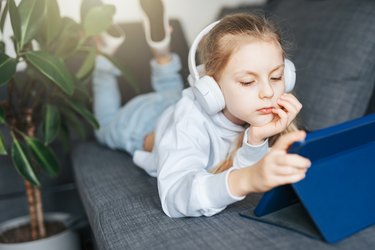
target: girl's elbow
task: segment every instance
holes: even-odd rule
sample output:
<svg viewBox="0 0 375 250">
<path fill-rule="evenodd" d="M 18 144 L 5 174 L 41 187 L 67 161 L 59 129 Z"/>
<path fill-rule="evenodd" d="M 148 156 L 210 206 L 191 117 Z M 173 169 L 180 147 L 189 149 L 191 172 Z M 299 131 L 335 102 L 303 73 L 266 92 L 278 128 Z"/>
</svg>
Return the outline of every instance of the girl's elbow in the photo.
<svg viewBox="0 0 375 250">
<path fill-rule="evenodd" d="M 104 131 L 103 130 L 101 126 L 100 128 L 94 131 L 95 137 L 98 142 L 102 144 L 106 144 L 105 141 Z"/>
<path fill-rule="evenodd" d="M 169 208 L 167 203 L 162 201 L 162 209 L 163 211 L 168 217 L 173 218 L 178 218 L 187 217 L 185 216 L 177 211 L 177 210 L 170 207 Z M 171 205 L 170 203 L 169 205 Z"/>
</svg>

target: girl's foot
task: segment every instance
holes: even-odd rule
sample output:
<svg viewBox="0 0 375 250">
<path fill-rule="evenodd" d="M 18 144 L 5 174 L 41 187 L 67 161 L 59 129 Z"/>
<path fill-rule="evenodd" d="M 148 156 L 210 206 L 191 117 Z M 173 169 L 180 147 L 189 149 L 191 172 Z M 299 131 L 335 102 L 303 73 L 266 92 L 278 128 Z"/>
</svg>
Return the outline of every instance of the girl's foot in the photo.
<svg viewBox="0 0 375 250">
<path fill-rule="evenodd" d="M 169 55 L 170 38 L 171 30 L 169 24 L 168 16 L 166 10 L 165 5 L 163 0 L 139 0 L 142 11 L 143 17 L 143 23 L 145 34 L 146 40 L 150 47 L 153 51 L 156 56 L 158 55 L 162 56 Z"/>
<path fill-rule="evenodd" d="M 123 30 L 117 25 L 113 25 L 106 31 L 101 34 L 98 38 L 97 43 L 97 47 L 99 51 L 105 54 L 110 55 L 114 55 L 117 50 L 125 40 L 125 34 Z"/>
</svg>

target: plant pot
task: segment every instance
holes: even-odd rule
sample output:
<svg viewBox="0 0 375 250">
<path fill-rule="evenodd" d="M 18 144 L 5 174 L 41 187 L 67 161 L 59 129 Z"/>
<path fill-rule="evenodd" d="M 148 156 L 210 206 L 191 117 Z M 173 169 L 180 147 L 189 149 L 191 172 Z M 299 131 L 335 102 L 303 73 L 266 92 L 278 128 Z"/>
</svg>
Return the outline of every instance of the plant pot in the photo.
<svg viewBox="0 0 375 250">
<path fill-rule="evenodd" d="M 28 242 L 16 243 L 0 243 L 0 250 L 68 250 L 81 250 L 80 243 L 78 233 L 68 228 L 72 218 L 70 215 L 62 213 L 48 213 L 44 216 L 46 221 L 58 221 L 63 223 L 68 229 L 56 234 L 49 237 L 33 241 Z M 22 217 L 16 218 L 0 224 L 0 233 L 19 226 L 29 223 L 29 216 L 24 216 Z"/>
</svg>

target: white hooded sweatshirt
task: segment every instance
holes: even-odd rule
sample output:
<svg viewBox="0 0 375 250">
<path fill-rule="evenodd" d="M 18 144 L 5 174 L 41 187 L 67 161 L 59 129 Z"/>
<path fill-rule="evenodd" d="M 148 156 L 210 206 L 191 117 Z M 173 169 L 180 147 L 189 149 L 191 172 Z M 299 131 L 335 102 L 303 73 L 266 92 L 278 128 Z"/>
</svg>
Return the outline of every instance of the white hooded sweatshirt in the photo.
<svg viewBox="0 0 375 250">
<path fill-rule="evenodd" d="M 268 152 L 268 140 L 260 145 L 254 146 L 247 143 L 247 129 L 241 148 L 236 152 L 232 168 L 216 175 L 209 172 L 224 161 L 235 146 L 239 135 L 245 128 L 235 124 L 226 118 L 222 112 L 211 116 L 204 111 L 195 98 L 190 87 L 183 92 L 183 96 L 180 101 L 166 110 L 160 118 L 155 131 L 156 135 L 153 152 L 135 151 L 133 158 L 134 162 L 152 176 L 156 176 L 158 180 L 159 195 L 164 212 L 171 217 L 211 216 L 223 210 L 228 205 L 244 198 L 232 195 L 228 187 L 228 174 L 235 169 L 251 166 L 262 158 Z"/>
</svg>

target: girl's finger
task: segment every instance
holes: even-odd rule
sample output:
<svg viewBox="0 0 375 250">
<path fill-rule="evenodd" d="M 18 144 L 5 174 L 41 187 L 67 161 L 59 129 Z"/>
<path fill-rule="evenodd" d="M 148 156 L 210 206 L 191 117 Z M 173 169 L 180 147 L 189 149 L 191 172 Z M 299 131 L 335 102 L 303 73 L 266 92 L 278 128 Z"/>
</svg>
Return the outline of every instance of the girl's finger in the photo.
<svg viewBox="0 0 375 250">
<path fill-rule="evenodd" d="M 296 131 L 280 136 L 272 148 L 274 150 L 278 150 L 287 151 L 287 150 L 290 146 L 292 143 L 303 140 L 306 136 L 306 132 L 302 131 Z"/>
<path fill-rule="evenodd" d="M 276 158 L 276 163 L 283 166 L 292 166 L 290 167 L 305 169 L 310 167 L 311 165 L 311 161 L 308 159 L 299 155 L 295 154 L 288 154 L 286 155 L 280 155 L 280 156 Z"/>
<path fill-rule="evenodd" d="M 288 113 L 295 115 L 298 113 L 298 108 L 292 104 L 292 103 L 285 99 L 280 98 L 277 100 L 277 104 L 281 105 L 280 106 L 285 108 Z"/>
<path fill-rule="evenodd" d="M 286 93 L 282 95 L 279 97 L 283 100 L 285 100 L 292 104 L 296 109 L 298 111 L 300 111 L 302 109 L 302 105 L 299 101 L 295 96 L 291 94 L 286 94 Z"/>
<path fill-rule="evenodd" d="M 276 120 L 276 125 L 279 127 L 286 127 L 288 124 L 288 119 L 289 121 L 287 113 L 281 109 L 276 109 L 276 108 L 271 111 L 276 114 L 281 118 L 277 121 Z"/>
<path fill-rule="evenodd" d="M 298 175 L 305 174 L 307 170 L 306 168 L 298 168 L 290 166 L 286 166 L 280 165 L 274 169 L 274 174 L 279 176 L 283 176 Z"/>
<path fill-rule="evenodd" d="M 280 185 L 290 184 L 298 182 L 305 178 L 306 174 L 304 173 L 298 173 L 296 174 L 283 176 L 279 176 L 278 180 L 277 181 L 279 184 Z"/>
</svg>

